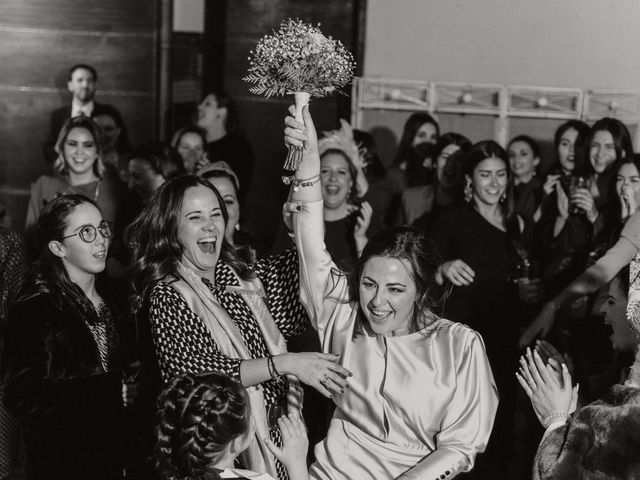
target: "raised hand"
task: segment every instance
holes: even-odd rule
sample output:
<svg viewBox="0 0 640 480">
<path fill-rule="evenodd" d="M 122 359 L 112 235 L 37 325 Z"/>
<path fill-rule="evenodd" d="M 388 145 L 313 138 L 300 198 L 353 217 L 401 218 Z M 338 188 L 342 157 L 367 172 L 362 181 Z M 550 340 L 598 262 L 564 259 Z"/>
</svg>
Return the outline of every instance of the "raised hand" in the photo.
<svg viewBox="0 0 640 480">
<path fill-rule="evenodd" d="M 363 202 L 361 205 L 354 229 L 354 237 L 366 237 L 366 233 L 371 221 L 373 210 L 371 206 L 368 202 Z"/>
<path fill-rule="evenodd" d="M 559 184 L 560 177 L 559 173 L 555 175 L 548 175 L 543 185 L 543 190 L 546 195 L 550 195 L 554 190 L 555 189 L 557 189 L 557 185 Z"/>
<path fill-rule="evenodd" d="M 633 189 L 630 185 L 626 184 L 622 187 L 621 196 L 621 203 L 622 209 L 621 216 L 623 220 L 630 216 L 636 211 L 637 207 L 635 199 L 635 195 Z"/>
<path fill-rule="evenodd" d="M 575 368 L 571 357 L 566 353 L 561 353 L 556 347 L 546 340 L 538 339 L 536 342 L 535 350 L 539 352 L 540 355 L 545 363 L 550 363 L 556 370 L 560 370 L 560 366 L 564 363 L 567 367 L 570 374 L 573 377 L 575 373 Z"/>
<path fill-rule="evenodd" d="M 564 219 L 568 218 L 569 214 L 569 199 L 561 185 L 559 181 L 555 183 L 555 187 L 557 202 L 557 206 L 560 217 Z"/>
<path fill-rule="evenodd" d="M 577 388 L 572 388 L 571 377 L 565 364 L 561 366 L 562 378 L 558 379 L 550 365 L 546 366 L 538 353 L 528 348 L 526 356 L 520 357 L 520 368 L 516 376 L 520 384 L 531 401 L 533 409 L 545 429 L 556 414 L 558 419 L 569 414 L 577 396 Z"/>
<path fill-rule="evenodd" d="M 444 277 L 456 286 L 467 286 L 474 282 L 475 273 L 471 267 L 463 261 L 459 259 L 448 261 L 441 265 L 436 276 L 437 279 L 441 284 Z"/>
<path fill-rule="evenodd" d="M 572 204 L 585 211 L 587 217 L 591 223 L 595 222 L 598 216 L 598 211 L 595 205 L 594 199 L 590 192 L 587 188 L 578 188 L 573 193 L 570 200 Z"/>
<path fill-rule="evenodd" d="M 309 106 L 303 107 L 303 123 L 295 119 L 295 105 L 289 107 L 290 116 L 285 117 L 285 127 L 284 131 L 285 145 L 292 146 L 304 147 L 304 154 L 317 154 L 318 150 L 317 134 L 315 128 L 312 118 L 309 112 Z"/>
</svg>

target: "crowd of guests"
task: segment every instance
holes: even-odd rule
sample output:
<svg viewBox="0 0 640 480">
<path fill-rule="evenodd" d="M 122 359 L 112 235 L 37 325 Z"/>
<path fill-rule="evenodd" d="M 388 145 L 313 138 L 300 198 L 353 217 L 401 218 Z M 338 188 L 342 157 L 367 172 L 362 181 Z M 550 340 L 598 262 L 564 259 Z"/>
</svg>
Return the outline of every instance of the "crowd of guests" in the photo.
<svg viewBox="0 0 640 480">
<path fill-rule="evenodd" d="M 589 125 L 576 119 L 565 122 L 556 130 L 554 162 L 543 162 L 537 141 L 527 134 L 513 137 L 505 149 L 493 140 L 471 141 L 459 132 L 441 133 L 437 120 L 423 111 L 409 116 L 390 168 L 385 168 L 371 136 L 342 122 L 337 130 L 317 134 L 307 107 L 303 122 L 285 117 L 285 143 L 303 149 L 303 162 L 287 180 L 291 186 L 271 255 L 259 255 L 243 208 L 255 165 L 253 151 L 242 132 L 233 99 L 219 91 L 204 96 L 192 123 L 177 130 L 170 140 L 131 145 L 124 120 L 116 108 L 95 101 L 97 71 L 85 64 L 69 69 L 70 106 L 53 112 L 50 137 L 43 151 L 52 171 L 33 181 L 24 237 L 0 227 L 0 304 L 3 404 L 0 408 L 0 478 L 10 473 L 23 447 L 26 478 L 152 478 L 175 479 L 247 478 L 260 473 L 277 479 L 396 478 L 509 478 L 519 386 L 531 400 L 535 415 L 528 419 L 529 457 L 535 478 L 633 478 L 640 475 L 638 420 L 640 369 L 636 359 L 639 338 L 640 164 L 625 124 L 608 117 Z M 602 335 L 612 331 L 611 346 Z"/>
</svg>

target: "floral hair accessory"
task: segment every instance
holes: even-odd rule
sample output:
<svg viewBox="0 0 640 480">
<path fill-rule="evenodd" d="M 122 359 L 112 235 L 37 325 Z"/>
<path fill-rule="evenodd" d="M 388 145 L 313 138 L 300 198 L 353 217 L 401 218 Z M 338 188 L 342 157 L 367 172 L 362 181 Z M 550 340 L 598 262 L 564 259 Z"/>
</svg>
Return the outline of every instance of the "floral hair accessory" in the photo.
<svg viewBox="0 0 640 480">
<path fill-rule="evenodd" d="M 302 123 L 302 108 L 309 103 L 310 96 L 323 97 L 347 85 L 352 79 L 355 65 L 351 54 L 340 41 L 325 36 L 319 29 L 298 19 L 289 19 L 282 22 L 278 30 L 264 36 L 250 53 L 248 74 L 243 80 L 254 85 L 249 90 L 253 93 L 268 97 L 295 94 L 296 119 Z M 302 148 L 290 146 L 284 170 L 297 170 L 302 158 Z"/>
<path fill-rule="evenodd" d="M 324 132 L 322 137 L 318 142 L 318 152 L 321 157 L 326 151 L 334 149 L 344 152 L 356 169 L 366 169 L 366 157 L 367 149 L 360 144 L 356 144 L 353 135 L 353 130 L 351 126 L 346 120 L 340 119 L 341 129 Z"/>
</svg>

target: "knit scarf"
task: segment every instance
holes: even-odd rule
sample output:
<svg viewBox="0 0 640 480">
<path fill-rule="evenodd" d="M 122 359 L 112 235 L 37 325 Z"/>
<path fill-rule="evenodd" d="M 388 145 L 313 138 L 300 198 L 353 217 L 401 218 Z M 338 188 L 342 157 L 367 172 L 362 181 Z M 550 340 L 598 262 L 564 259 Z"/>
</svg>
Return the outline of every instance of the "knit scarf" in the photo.
<svg viewBox="0 0 640 480">
<path fill-rule="evenodd" d="M 234 321 L 216 299 L 212 292 L 202 281 L 201 277 L 183 264 L 179 264 L 177 281 L 172 284 L 183 297 L 192 310 L 202 319 L 216 344 L 223 354 L 232 358 L 249 359 L 253 358 L 247 349 L 242 336 Z M 262 387 L 258 385 L 246 387 L 250 398 L 252 416 L 256 426 L 254 438 L 247 449 L 241 456 L 246 467 L 256 472 L 265 472 L 277 478 L 275 460 L 262 439 L 270 437 L 265 400 Z M 273 319 L 263 299 L 265 295 L 260 280 L 242 281 L 234 271 L 240 286 L 226 286 L 227 290 L 239 294 L 247 304 L 252 312 L 262 333 L 267 349 L 272 356 L 287 352 L 286 342 Z M 302 403 L 302 389 L 297 378 L 292 375 L 287 375 L 289 387 L 287 398 L 289 412 L 300 411 Z"/>
</svg>

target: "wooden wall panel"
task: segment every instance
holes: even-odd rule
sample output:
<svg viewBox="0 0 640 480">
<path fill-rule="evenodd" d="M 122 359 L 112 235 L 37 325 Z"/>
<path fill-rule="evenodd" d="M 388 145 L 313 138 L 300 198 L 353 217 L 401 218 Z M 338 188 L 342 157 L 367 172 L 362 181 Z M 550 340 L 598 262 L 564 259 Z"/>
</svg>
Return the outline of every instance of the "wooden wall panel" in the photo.
<svg viewBox="0 0 640 480">
<path fill-rule="evenodd" d="M 9 206 L 15 229 L 20 230 L 24 222 L 29 185 L 40 175 L 50 171 L 42 156 L 42 144 L 47 139 L 50 113 L 55 109 L 71 102 L 66 87 L 68 67 L 76 63 L 89 63 L 98 69 L 97 100 L 115 105 L 124 116 L 133 142 L 140 142 L 152 138 L 157 115 L 156 53 L 157 49 L 158 2 L 149 0 L 112 0 L 108 1 L 88 0 L 3 0 L 0 18 L 0 63 L 4 66 L 0 71 L 0 200 Z"/>
<path fill-rule="evenodd" d="M 94 32 L 141 32 L 152 31 L 153 23 L 149 21 L 155 17 L 156 2 L 152 0 L 105 0 L 101 1 L 89 0 L 2 0 L 2 15 L 0 15 L 0 27 L 36 29 L 75 30 Z"/>
<path fill-rule="evenodd" d="M 98 70 L 98 95 L 101 90 L 122 90 L 138 92 L 148 91 L 153 81 L 153 38 L 151 34 L 136 36 L 124 36 L 68 34 L 61 35 L 54 31 L 39 32 L 7 31 L 0 30 L 0 44 L 2 48 L 0 59 L 3 65 L 11 65 L 11 68 L 0 69 L 0 85 L 28 85 L 62 89 L 67 90 L 68 68 L 75 63 L 88 63 Z"/>
</svg>

